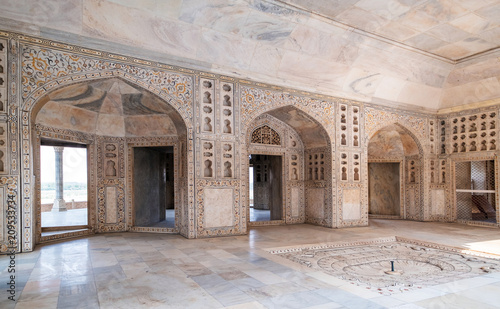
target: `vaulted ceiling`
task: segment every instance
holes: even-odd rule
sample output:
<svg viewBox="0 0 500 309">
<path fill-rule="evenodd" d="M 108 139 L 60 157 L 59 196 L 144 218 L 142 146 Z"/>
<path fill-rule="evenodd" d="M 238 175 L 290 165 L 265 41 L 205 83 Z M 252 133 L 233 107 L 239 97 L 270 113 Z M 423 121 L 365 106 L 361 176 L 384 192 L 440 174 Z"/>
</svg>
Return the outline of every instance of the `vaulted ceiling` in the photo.
<svg viewBox="0 0 500 309">
<path fill-rule="evenodd" d="M 198 0 L 55 0 L 48 2 L 29 0 L 19 2 L 0 0 L 0 29 L 12 30 L 142 58 L 313 92 L 378 104 L 433 111 L 462 108 L 469 104 L 480 105 L 500 103 L 500 0 L 221 0 L 204 1 Z"/>
<path fill-rule="evenodd" d="M 46 99 L 47 103 L 40 109 L 36 119 L 37 123 L 59 128 L 110 136 L 137 136 L 176 135 L 185 132 L 185 126 L 181 117 L 172 106 L 155 95 L 143 89 L 118 78 L 111 78 L 90 82 L 84 82 L 66 86 L 49 93 Z"/>
</svg>

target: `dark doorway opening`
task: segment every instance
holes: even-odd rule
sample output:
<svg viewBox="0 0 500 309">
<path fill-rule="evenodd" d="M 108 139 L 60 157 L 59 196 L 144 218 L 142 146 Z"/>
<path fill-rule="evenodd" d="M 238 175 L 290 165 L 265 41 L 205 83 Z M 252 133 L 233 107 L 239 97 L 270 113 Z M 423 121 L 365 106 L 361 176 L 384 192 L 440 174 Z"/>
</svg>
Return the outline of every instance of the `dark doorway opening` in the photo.
<svg viewBox="0 0 500 309">
<path fill-rule="evenodd" d="M 385 163 L 369 163 L 369 214 L 372 215 L 400 217 L 401 209 L 400 200 L 400 163 Z"/>
<path fill-rule="evenodd" d="M 135 218 L 134 225 L 140 227 L 156 227 L 175 228 L 175 208 L 174 177 L 174 155 L 172 146 L 166 147 L 134 147 L 134 168 L 133 172 L 134 192 L 134 202 Z"/>
<path fill-rule="evenodd" d="M 250 189 L 250 222 L 265 221 L 269 221 L 282 220 L 283 216 L 283 204 L 282 181 L 282 156 L 272 155 L 261 155 L 258 154 L 250 156 L 250 182 L 252 185 Z"/>
</svg>

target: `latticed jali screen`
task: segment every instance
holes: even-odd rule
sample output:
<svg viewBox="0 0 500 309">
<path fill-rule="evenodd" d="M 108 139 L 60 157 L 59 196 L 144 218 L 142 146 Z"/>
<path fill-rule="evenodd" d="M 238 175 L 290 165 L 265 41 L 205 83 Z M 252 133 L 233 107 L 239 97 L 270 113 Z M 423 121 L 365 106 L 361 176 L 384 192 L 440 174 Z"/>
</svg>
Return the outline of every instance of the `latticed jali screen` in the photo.
<svg viewBox="0 0 500 309">
<path fill-rule="evenodd" d="M 478 161 L 456 162 L 456 196 L 457 220 L 478 221 L 496 223 L 495 181 L 494 166 L 494 161 Z"/>
<path fill-rule="evenodd" d="M 262 144 L 275 145 L 281 145 L 281 140 L 279 134 L 274 130 L 265 124 L 264 126 L 258 128 L 254 130 L 252 134 L 252 138 L 251 142 L 254 143 Z"/>
</svg>

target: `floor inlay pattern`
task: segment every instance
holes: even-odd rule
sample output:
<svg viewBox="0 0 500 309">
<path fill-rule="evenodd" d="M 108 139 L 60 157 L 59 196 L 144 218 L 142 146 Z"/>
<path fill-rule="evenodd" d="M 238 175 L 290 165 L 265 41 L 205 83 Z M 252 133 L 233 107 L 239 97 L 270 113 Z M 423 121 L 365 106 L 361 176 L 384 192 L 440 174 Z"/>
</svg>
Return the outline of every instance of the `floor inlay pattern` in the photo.
<svg viewBox="0 0 500 309">
<path fill-rule="evenodd" d="M 455 281 L 459 279 L 471 278 L 488 273 L 500 271 L 500 257 L 429 243 L 398 237 L 390 237 L 368 241 L 360 241 L 352 243 L 334 243 L 271 249 L 267 251 L 271 253 L 316 270 L 320 270 L 330 275 L 385 295 L 397 293 Z"/>
</svg>

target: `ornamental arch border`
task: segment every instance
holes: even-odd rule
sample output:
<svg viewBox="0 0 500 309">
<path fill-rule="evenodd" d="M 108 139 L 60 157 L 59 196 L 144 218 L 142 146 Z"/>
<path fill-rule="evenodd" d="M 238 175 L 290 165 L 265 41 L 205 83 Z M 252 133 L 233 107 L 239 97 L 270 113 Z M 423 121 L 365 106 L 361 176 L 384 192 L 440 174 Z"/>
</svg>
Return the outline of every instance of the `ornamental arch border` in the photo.
<svg viewBox="0 0 500 309">
<path fill-rule="evenodd" d="M 35 148 L 37 138 L 35 124 L 36 117 L 41 108 L 48 102 L 48 94 L 63 87 L 88 81 L 93 81 L 114 78 L 119 78 L 136 86 L 150 92 L 166 102 L 179 114 L 186 128 L 187 155 L 186 161 L 193 160 L 194 154 L 192 147 L 193 129 L 192 120 L 182 105 L 187 104 L 191 107 L 191 102 L 183 102 L 165 91 L 131 74 L 118 69 L 102 71 L 68 75 L 50 80 L 40 85 L 23 99 L 21 105 L 20 139 L 21 175 L 21 186 L 22 244 L 21 251 L 32 251 L 37 242 L 36 229 L 37 204 L 35 180 L 35 160 L 34 156 L 37 152 Z M 194 238 L 194 225 L 193 220 L 189 220 L 189 225 L 186 237 Z M 188 183 L 194 183 L 194 167 L 188 165 Z M 189 214 L 194 212 L 194 203 L 188 203 Z M 187 191 L 189 200 L 194 200 L 194 192 Z"/>
</svg>

